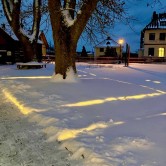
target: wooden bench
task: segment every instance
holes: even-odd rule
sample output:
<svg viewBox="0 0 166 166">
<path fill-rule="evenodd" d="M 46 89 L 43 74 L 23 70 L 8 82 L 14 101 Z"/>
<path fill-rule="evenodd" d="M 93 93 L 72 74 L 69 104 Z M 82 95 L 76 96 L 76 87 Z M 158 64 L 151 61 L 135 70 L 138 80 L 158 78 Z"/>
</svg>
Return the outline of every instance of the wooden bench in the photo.
<svg viewBox="0 0 166 166">
<path fill-rule="evenodd" d="M 26 63 L 16 63 L 17 68 L 19 69 L 28 68 L 28 69 L 31 68 L 41 68 L 45 67 L 46 69 L 46 63 L 30 62 Z"/>
</svg>

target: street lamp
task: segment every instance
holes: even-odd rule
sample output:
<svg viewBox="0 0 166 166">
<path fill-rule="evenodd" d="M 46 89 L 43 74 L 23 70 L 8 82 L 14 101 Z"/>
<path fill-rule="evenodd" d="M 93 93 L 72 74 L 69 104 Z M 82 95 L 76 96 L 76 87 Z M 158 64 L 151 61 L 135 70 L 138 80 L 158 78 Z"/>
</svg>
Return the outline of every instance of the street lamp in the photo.
<svg viewBox="0 0 166 166">
<path fill-rule="evenodd" d="M 120 57 L 119 57 L 121 60 L 122 56 L 122 46 L 124 43 L 124 39 L 120 39 L 119 38 L 118 43 L 120 46 Z"/>
</svg>

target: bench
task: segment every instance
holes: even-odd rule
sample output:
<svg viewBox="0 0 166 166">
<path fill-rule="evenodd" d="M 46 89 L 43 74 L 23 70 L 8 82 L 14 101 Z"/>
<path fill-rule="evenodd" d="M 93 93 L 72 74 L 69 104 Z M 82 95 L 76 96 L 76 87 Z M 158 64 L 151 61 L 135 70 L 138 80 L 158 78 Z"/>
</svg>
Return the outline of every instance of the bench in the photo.
<svg viewBox="0 0 166 166">
<path fill-rule="evenodd" d="M 46 63 L 30 62 L 26 63 L 16 63 L 17 68 L 19 69 L 28 68 L 28 69 L 33 68 L 41 68 L 45 67 L 46 69 Z"/>
</svg>

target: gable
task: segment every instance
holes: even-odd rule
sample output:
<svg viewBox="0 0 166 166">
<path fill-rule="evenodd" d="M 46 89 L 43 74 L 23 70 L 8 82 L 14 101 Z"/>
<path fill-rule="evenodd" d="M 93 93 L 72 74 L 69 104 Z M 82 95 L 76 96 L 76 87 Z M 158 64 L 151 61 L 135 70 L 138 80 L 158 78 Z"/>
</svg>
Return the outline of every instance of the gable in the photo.
<svg viewBox="0 0 166 166">
<path fill-rule="evenodd" d="M 14 41 L 14 39 L 9 35 L 1 28 L 0 29 L 0 44 L 4 44 L 13 43 Z"/>
<path fill-rule="evenodd" d="M 166 13 L 162 13 L 158 14 L 155 12 L 153 12 L 153 15 L 150 23 L 147 25 L 146 26 L 144 29 L 144 31 L 148 29 L 166 29 Z"/>
<path fill-rule="evenodd" d="M 47 40 L 43 32 L 44 31 L 42 31 L 39 36 L 39 41 L 40 39 L 47 49 L 49 46 Z"/>
</svg>

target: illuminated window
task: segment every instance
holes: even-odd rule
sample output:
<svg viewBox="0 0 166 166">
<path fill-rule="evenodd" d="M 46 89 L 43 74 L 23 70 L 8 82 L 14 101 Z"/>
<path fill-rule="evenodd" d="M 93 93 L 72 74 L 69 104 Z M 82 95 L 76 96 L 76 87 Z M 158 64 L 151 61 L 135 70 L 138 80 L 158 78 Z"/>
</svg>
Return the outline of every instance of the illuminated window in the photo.
<svg viewBox="0 0 166 166">
<path fill-rule="evenodd" d="M 164 49 L 165 48 L 159 48 L 159 57 L 164 57 L 164 51 L 165 53 Z"/>
</svg>

